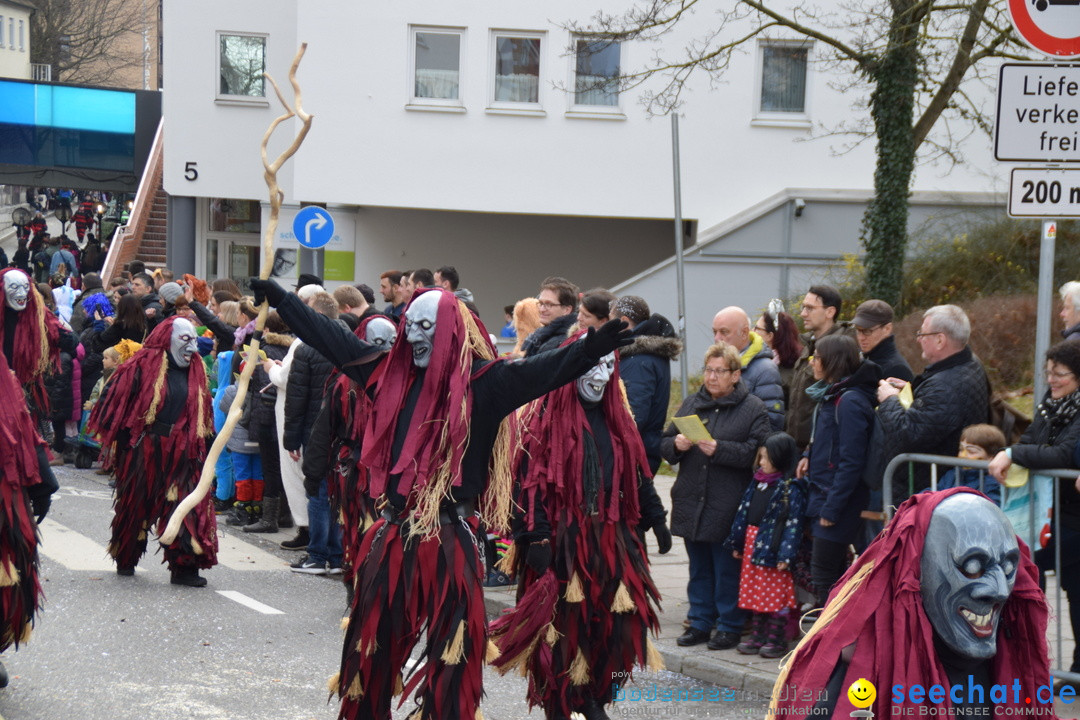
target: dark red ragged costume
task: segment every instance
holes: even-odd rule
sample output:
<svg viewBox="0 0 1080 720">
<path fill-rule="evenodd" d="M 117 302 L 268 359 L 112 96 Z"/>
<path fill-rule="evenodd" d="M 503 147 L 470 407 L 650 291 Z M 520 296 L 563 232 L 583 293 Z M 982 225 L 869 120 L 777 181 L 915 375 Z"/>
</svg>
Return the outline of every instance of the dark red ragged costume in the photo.
<svg viewBox="0 0 1080 720">
<path fill-rule="evenodd" d="M 59 340 L 62 327 L 57 317 L 47 309 L 31 280 L 27 306 L 21 311 L 12 311 L 7 305 L 4 289 L 4 277 L 9 273 L 26 274 L 15 268 L 0 269 L 0 349 L 7 346 L 7 333 L 15 333 L 9 367 L 14 371 L 19 383 L 23 388 L 35 420 L 48 417 L 48 396 L 44 386 L 44 376 L 60 369 L 59 354 Z M 13 317 L 17 318 L 14 328 L 7 327 L 7 320 Z"/>
<path fill-rule="evenodd" d="M 649 475 L 648 460 L 622 391 L 617 363 L 599 404 L 588 412 L 602 413 L 602 427 L 610 439 L 611 482 L 608 487 L 594 435 L 598 418 L 590 419 L 580 400 L 576 383 L 564 385 L 531 404 L 521 412 L 521 443 L 515 455 L 519 486 L 520 521 L 517 536 L 515 568 L 519 578 L 518 604 L 491 624 L 490 632 L 500 654 L 493 664 L 502 673 L 516 668 L 529 676 L 529 706 L 540 705 L 548 718 L 571 715 L 590 700 L 599 706 L 611 702 L 614 684 L 625 685 L 634 666 L 663 667 L 648 635 L 658 630 L 656 611 L 660 596 L 651 579 L 645 550 L 635 530 L 640 517 L 639 477 Z M 551 567 L 540 577 L 524 561 L 528 543 L 550 539 L 554 559 Z"/>
<path fill-rule="evenodd" d="M 29 639 L 36 611 L 40 606 L 43 596 L 38 576 L 37 530 L 26 489 L 40 482 L 38 448 L 44 445 L 23 399 L 23 392 L 10 371 L 4 356 L 0 353 L 0 652 Z"/>
<path fill-rule="evenodd" d="M 872 709 L 876 718 L 918 716 L 927 707 L 926 698 L 917 705 L 906 692 L 904 706 L 893 706 L 891 687 L 895 684 L 950 687 L 950 680 L 935 648 L 933 627 L 923 607 L 920 582 L 923 545 L 935 506 L 953 494 L 976 491 L 961 487 L 933 493 L 916 494 L 903 503 L 890 523 L 836 584 L 818 621 L 800 643 L 776 682 L 769 717 L 808 717 L 841 660 L 842 650 L 850 661 L 832 717 L 846 717 L 854 710 L 845 691 L 861 677 L 874 683 L 878 691 Z M 997 715 L 1029 715 L 1045 718 L 1055 718 L 1052 706 L 1038 700 L 1035 689 L 1051 682 L 1046 636 L 1049 607 L 1038 583 L 1038 572 L 1025 544 L 1017 537 L 1021 557 L 1012 594 L 1003 606 L 997 636 L 997 653 L 991 661 L 991 683 L 1007 685 L 1006 702 L 994 708 Z M 944 717 L 952 711 L 948 694 L 938 707 Z M 1022 687 L 1018 703 L 1013 702 L 1013 684 L 1018 679 Z"/>
<path fill-rule="evenodd" d="M 108 550 L 120 568 L 135 566 L 146 549 L 149 529 L 157 522 L 156 533 L 160 536 L 178 502 L 194 490 L 207 454 L 207 438 L 213 435 L 212 406 L 203 362 L 196 356 L 186 370 L 170 366 L 169 352 L 174 317 L 161 321 L 136 354 L 119 366 L 87 421 L 91 431 L 100 435 L 104 467 L 113 471 L 116 478 L 112 535 Z M 209 568 L 217 563 L 216 519 L 210 495 L 185 518 L 181 531 L 174 543 L 164 549 L 164 559 L 171 568 Z M 169 404 L 169 373 L 186 374 L 186 393 L 182 408 L 169 429 L 163 427 L 159 416 Z"/>
<path fill-rule="evenodd" d="M 327 488 L 332 513 L 337 513 L 342 530 L 343 564 L 343 581 L 349 585 L 353 583 L 363 535 L 378 515 L 374 502 L 368 492 L 368 471 L 359 463 L 365 422 L 373 406 L 371 393 L 381 375 L 382 365 L 372 373 L 365 387 L 336 370 L 329 394 L 332 410 L 330 428 L 332 439 L 329 447 L 330 467 Z M 364 340 L 368 323 L 377 316 L 370 316 L 359 323 L 354 333 L 359 339 Z"/>
<path fill-rule="evenodd" d="M 330 686 L 341 698 L 340 719 L 390 720 L 393 697 L 414 695 L 418 707 L 408 718 L 418 720 L 473 720 L 479 716 L 484 661 L 488 645 L 482 583 L 485 573 L 478 536 L 479 520 L 475 513 L 460 516 L 452 510 L 455 488 L 462 488 L 462 462 L 469 440 L 474 362 L 493 359 L 495 354 L 484 328 L 452 294 L 434 288 L 440 295 L 432 352 L 420 391 L 409 399 L 409 390 L 420 376 L 402 322 L 394 348 L 386 357 L 374 402 L 365 425 L 361 463 L 370 470 L 368 496 L 387 502 L 382 515 L 363 537 L 356 574 L 356 592 L 345 638 L 340 672 Z M 481 506 L 489 526 L 505 526 L 511 499 L 507 433 L 500 433 Z M 398 418 L 411 405 L 411 416 L 396 458 L 394 448 Z M 422 662 L 405 676 L 406 663 L 422 635 L 426 637 Z"/>
</svg>

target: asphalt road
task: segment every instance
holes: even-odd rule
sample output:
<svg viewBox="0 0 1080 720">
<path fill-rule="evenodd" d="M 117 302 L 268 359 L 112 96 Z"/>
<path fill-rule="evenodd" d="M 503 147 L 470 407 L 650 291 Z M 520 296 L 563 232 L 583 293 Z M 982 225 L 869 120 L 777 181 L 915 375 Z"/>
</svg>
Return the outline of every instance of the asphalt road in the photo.
<svg viewBox="0 0 1080 720">
<path fill-rule="evenodd" d="M 136 720 L 317 719 L 337 717 L 337 701 L 327 702 L 326 680 L 337 670 L 342 636 L 340 622 L 345 610 L 345 593 L 338 579 L 289 573 L 287 563 L 298 557 L 261 538 L 243 534 L 221 523 L 220 565 L 205 573 L 210 586 L 200 589 L 171 586 L 160 553 L 145 556 L 134 577 L 118 577 L 106 552 L 111 514 L 111 494 L 106 477 L 67 466 L 56 469 L 61 488 L 42 527 L 41 576 L 47 601 L 29 643 L 2 656 L 11 678 L 8 688 L 0 691 L 0 717 L 7 720 Z M 671 691 L 686 699 L 669 702 L 627 699 L 609 709 L 612 718 L 661 717 L 762 718 L 767 703 L 761 698 L 741 699 L 733 691 L 717 688 L 671 673 L 640 673 L 629 691 Z M 543 718 L 538 710 L 528 715 L 524 679 L 487 672 L 483 714 L 489 720 Z M 409 700 L 394 718 L 404 718 L 412 704 Z"/>
</svg>

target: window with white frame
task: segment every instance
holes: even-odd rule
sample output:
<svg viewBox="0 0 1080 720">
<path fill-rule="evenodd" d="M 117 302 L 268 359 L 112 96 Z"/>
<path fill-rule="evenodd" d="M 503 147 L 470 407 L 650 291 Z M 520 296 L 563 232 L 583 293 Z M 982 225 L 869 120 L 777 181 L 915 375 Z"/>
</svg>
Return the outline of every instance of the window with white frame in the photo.
<svg viewBox="0 0 1080 720">
<path fill-rule="evenodd" d="M 16 50 L 15 41 L 15 18 L 9 18 L 8 28 L 9 42 L 9 47 L 12 51 Z"/>
<path fill-rule="evenodd" d="M 811 46 L 807 42 L 795 41 L 767 41 L 760 44 L 760 67 L 757 118 L 790 119 L 805 119 L 807 115 L 807 88 L 808 66 Z"/>
<path fill-rule="evenodd" d="M 412 100 L 413 104 L 452 105 L 461 105 L 461 95 L 464 46 L 464 29 L 412 27 L 413 61 L 412 86 Z"/>
<path fill-rule="evenodd" d="M 25 52 L 24 29 L 24 20 L 20 19 L 19 24 L 19 48 L 20 52 Z"/>
<path fill-rule="evenodd" d="M 261 99 L 265 97 L 265 85 L 264 80 L 266 35 L 259 35 L 220 32 L 218 36 L 219 59 L 218 64 L 218 74 L 219 78 L 218 97 L 238 99 Z"/>
<path fill-rule="evenodd" d="M 4 31 L 3 33 L 5 19 L 3 15 L 0 15 L 0 49 L 5 48 L 4 35 Z"/>
<path fill-rule="evenodd" d="M 541 70 L 541 55 L 542 33 L 521 33 L 500 31 L 493 34 L 494 54 L 494 78 L 492 99 L 496 105 L 504 103 L 539 106 L 540 102 Z"/>
<path fill-rule="evenodd" d="M 574 41 L 575 59 L 574 104 L 580 106 L 617 107 L 619 103 L 620 47 L 618 42 L 585 37 L 576 37 Z"/>
</svg>

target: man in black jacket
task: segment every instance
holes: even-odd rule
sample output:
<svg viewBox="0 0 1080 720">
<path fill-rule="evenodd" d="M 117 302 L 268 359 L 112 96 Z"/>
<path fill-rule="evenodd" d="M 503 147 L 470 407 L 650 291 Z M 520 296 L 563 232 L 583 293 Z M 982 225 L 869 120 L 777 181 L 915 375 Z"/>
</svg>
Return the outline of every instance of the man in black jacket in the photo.
<svg viewBox="0 0 1080 720">
<path fill-rule="evenodd" d="M 882 370 L 882 378 L 895 378 L 909 382 L 913 379 L 914 375 L 909 365 L 897 349 L 893 332 L 893 308 L 885 301 L 873 299 L 860 304 L 851 323 L 856 329 L 856 340 L 865 358 L 877 364 Z"/>
<path fill-rule="evenodd" d="M 954 305 L 939 305 L 926 310 L 921 328 L 916 336 L 928 366 L 912 381 L 913 401 L 907 409 L 898 399 L 903 383 L 886 379 L 880 381 L 878 392 L 879 407 L 877 411 L 886 440 L 888 457 L 909 452 L 945 455 L 954 455 L 963 429 L 969 425 L 986 422 L 988 418 L 988 381 L 983 367 L 967 345 L 970 335 L 970 321 L 962 309 Z M 920 464 L 915 467 L 914 492 L 930 486 L 929 466 Z M 893 486 L 893 500 L 908 496 L 909 488 Z"/>
<path fill-rule="evenodd" d="M 324 400 L 327 380 L 334 369 L 332 363 L 308 344 L 301 342 L 294 351 L 285 392 L 284 421 L 282 445 L 294 461 L 301 461 L 301 450 L 306 449 Z M 305 487 L 307 498 L 306 506 L 308 522 L 307 535 L 307 554 L 291 565 L 292 571 L 309 574 L 340 573 L 342 566 L 342 551 L 340 527 L 331 514 L 323 476 L 321 488 L 312 488 L 314 492 Z M 327 293 L 317 293 L 308 305 L 323 316 L 339 322 L 337 301 Z"/>
</svg>

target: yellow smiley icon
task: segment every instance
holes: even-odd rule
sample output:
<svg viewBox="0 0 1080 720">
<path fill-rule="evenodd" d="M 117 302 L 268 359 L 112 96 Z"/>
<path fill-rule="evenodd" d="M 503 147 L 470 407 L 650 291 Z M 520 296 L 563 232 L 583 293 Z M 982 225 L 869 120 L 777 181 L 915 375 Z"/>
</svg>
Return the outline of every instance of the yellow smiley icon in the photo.
<svg viewBox="0 0 1080 720">
<path fill-rule="evenodd" d="M 849 687 L 848 692 L 848 697 L 851 704 L 857 708 L 864 709 L 869 708 L 873 703 L 876 698 L 876 688 L 872 683 L 864 678 L 860 678 Z"/>
</svg>

